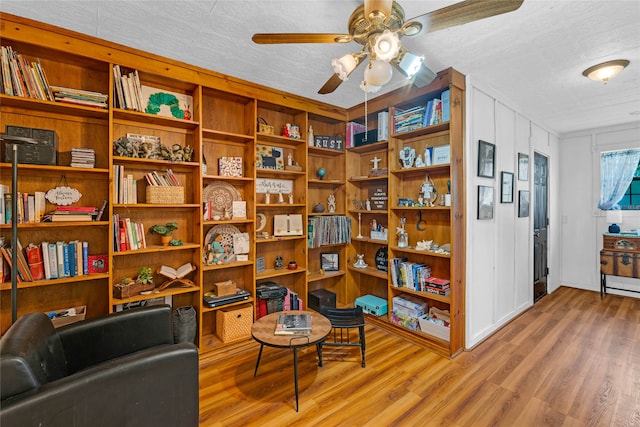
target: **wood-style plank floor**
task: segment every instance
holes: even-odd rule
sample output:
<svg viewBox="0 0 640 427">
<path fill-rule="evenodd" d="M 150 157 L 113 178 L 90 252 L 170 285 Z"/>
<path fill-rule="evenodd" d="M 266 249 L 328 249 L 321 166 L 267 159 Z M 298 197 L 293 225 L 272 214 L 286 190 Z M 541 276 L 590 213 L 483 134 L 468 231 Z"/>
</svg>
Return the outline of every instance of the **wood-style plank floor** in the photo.
<svg viewBox="0 0 640 427">
<path fill-rule="evenodd" d="M 265 347 L 257 377 L 253 376 L 259 345 L 251 341 L 201 355 L 200 392 L 200 426 L 534 426 L 640 426 L 640 299 L 608 295 L 601 301 L 598 293 L 563 287 L 545 297 L 533 307 L 475 348 L 449 360 L 375 326 L 367 325 L 366 368 L 361 368 L 358 348 L 325 348 L 323 368 L 318 368 L 315 347 L 299 352 L 300 412 L 295 412 L 295 405 L 291 351 Z"/>
</svg>

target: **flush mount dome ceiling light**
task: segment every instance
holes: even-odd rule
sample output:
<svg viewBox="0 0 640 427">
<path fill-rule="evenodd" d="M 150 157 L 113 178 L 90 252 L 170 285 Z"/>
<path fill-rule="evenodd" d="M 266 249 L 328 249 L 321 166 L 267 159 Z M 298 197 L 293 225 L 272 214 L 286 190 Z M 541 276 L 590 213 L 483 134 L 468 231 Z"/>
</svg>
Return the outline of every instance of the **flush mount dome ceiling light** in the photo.
<svg viewBox="0 0 640 427">
<path fill-rule="evenodd" d="M 605 84 L 612 78 L 619 74 L 621 71 L 629 65 L 629 60 L 612 60 L 592 66 L 585 70 L 584 70 L 582 74 L 592 80 L 597 81 L 601 81 Z"/>
</svg>

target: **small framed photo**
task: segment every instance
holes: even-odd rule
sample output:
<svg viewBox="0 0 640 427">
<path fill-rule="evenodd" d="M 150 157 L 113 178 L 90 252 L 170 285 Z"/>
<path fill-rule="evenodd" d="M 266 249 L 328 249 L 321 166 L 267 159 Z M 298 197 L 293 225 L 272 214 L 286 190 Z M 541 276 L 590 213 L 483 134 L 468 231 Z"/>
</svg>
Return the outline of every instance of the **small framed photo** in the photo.
<svg viewBox="0 0 640 427">
<path fill-rule="evenodd" d="M 501 203 L 513 203 L 514 178 L 514 174 L 510 172 L 506 172 L 502 171 L 501 174 Z"/>
<path fill-rule="evenodd" d="M 479 140 L 478 157 L 478 177 L 495 178 L 495 145 L 491 143 L 481 140 Z"/>
<path fill-rule="evenodd" d="M 494 187 L 490 186 L 478 186 L 478 193 L 477 216 L 477 220 L 489 220 L 493 219 L 494 203 Z"/>
<path fill-rule="evenodd" d="M 518 216 L 519 217 L 529 217 L 530 193 L 528 190 L 520 190 L 519 193 Z"/>
<path fill-rule="evenodd" d="M 320 254 L 320 261 L 321 269 L 325 271 L 339 271 L 339 252 L 324 252 Z"/>
<path fill-rule="evenodd" d="M 529 158 L 528 154 L 518 153 L 518 180 L 523 181 L 528 181 L 529 163 Z"/>
</svg>

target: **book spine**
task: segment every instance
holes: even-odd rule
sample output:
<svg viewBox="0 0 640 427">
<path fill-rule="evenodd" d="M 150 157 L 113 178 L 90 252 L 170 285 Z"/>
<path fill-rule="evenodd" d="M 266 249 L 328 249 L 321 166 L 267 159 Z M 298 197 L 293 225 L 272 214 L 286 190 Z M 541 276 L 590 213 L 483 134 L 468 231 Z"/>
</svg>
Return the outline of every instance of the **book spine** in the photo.
<svg viewBox="0 0 640 427">
<path fill-rule="evenodd" d="M 45 241 L 43 241 L 40 245 L 41 249 L 44 271 L 45 279 L 51 279 L 51 268 L 49 258 L 49 253 L 48 246 L 49 248 L 49 243 Z"/>
<path fill-rule="evenodd" d="M 88 253 L 88 242 L 83 240 L 82 245 L 82 258 L 83 272 L 85 275 L 89 274 Z"/>
<path fill-rule="evenodd" d="M 43 256 L 39 246 L 29 245 L 25 250 L 28 264 L 31 274 L 33 280 L 43 280 L 45 277 L 43 260 Z"/>
<path fill-rule="evenodd" d="M 65 244 L 65 273 L 68 272 L 68 277 L 74 277 L 78 274 L 76 272 L 76 268 L 77 262 L 76 261 L 75 242 L 69 242 Z"/>
<path fill-rule="evenodd" d="M 51 277 L 51 279 L 55 279 L 59 277 L 58 274 L 57 248 L 55 243 L 48 243 L 49 262 L 49 266 Z"/>
</svg>

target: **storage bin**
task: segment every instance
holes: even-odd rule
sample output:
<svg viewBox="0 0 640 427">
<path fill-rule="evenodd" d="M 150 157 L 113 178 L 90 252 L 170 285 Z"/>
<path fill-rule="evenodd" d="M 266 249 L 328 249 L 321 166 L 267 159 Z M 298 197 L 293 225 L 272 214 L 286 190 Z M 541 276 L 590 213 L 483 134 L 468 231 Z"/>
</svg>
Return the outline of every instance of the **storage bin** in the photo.
<svg viewBox="0 0 640 427">
<path fill-rule="evenodd" d="M 57 310 L 47 313 L 50 317 L 53 325 L 57 328 L 66 325 L 74 323 L 85 320 L 86 312 L 86 306 L 78 306 L 70 308 Z M 75 310 L 75 315 L 55 317 L 72 309 Z"/>
<path fill-rule="evenodd" d="M 216 335 L 225 343 L 236 341 L 251 337 L 251 328 L 253 320 L 253 310 L 252 306 L 247 306 L 243 307 L 231 307 L 219 309 L 216 313 Z"/>
<path fill-rule="evenodd" d="M 151 185 L 146 187 L 146 202 L 149 204 L 184 204 L 185 199 L 184 192 L 184 187 L 180 186 L 157 186 Z"/>
<path fill-rule="evenodd" d="M 425 315 L 419 318 L 420 330 L 425 333 L 435 336 L 443 340 L 450 341 L 450 327 L 438 324 L 431 321 L 428 315 Z"/>
</svg>

